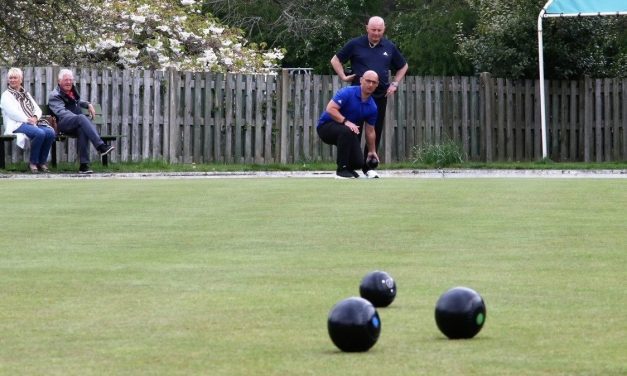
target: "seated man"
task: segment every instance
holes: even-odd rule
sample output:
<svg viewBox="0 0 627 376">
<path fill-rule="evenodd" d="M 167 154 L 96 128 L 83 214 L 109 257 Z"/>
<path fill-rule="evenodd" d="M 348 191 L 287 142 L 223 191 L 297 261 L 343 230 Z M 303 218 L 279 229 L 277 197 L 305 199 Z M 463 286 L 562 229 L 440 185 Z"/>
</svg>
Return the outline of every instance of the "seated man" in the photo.
<svg viewBox="0 0 627 376">
<path fill-rule="evenodd" d="M 337 146 L 337 165 L 336 178 L 358 178 L 359 174 L 355 170 L 363 168 L 364 158 L 360 143 L 360 129 L 365 128 L 367 155 L 367 160 L 379 162 L 375 146 L 375 125 L 377 117 L 377 108 L 372 96 L 379 82 L 377 73 L 373 71 L 366 71 L 360 79 L 360 86 L 351 86 L 340 89 L 329 103 L 320 118 L 316 130 L 322 141 L 328 144 Z"/>
<path fill-rule="evenodd" d="M 89 154 L 89 142 L 95 147 L 102 156 L 111 152 L 115 147 L 108 145 L 102 140 L 90 118 L 83 114 L 81 108 L 87 108 L 92 119 L 95 115 L 95 110 L 92 104 L 86 101 L 81 100 L 77 89 L 74 83 L 73 72 L 67 69 L 63 69 L 59 72 L 58 79 L 58 86 L 49 94 L 48 105 L 51 111 L 57 118 L 57 125 L 60 132 L 77 137 L 78 141 L 78 148 L 80 164 L 79 173 L 84 174 L 89 174 L 93 172 L 89 166 L 90 161 Z"/>
</svg>

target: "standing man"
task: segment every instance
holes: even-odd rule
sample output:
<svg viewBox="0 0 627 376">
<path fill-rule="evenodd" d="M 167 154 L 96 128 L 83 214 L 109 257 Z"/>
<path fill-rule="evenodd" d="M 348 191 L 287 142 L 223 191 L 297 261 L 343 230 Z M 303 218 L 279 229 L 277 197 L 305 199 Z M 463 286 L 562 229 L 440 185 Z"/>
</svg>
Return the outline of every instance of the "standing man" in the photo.
<svg viewBox="0 0 627 376">
<path fill-rule="evenodd" d="M 371 70 L 377 73 L 380 81 L 373 95 L 378 111 L 378 116 L 375 126 L 376 136 L 375 151 L 378 150 L 383 130 L 388 96 L 395 93 L 400 82 L 408 71 L 408 64 L 397 47 L 390 41 L 383 37 L 385 30 L 384 20 L 380 17 L 371 17 L 366 27 L 367 34 L 350 40 L 331 60 L 332 67 L 342 81 L 350 82 L 354 85 L 358 85 L 365 71 Z M 379 176 L 374 169 L 370 169 L 368 163 L 363 163 L 363 172 L 369 178 L 378 178 Z M 347 76 L 344 71 L 343 64 L 350 61 L 353 74 Z M 396 71 L 395 81 L 389 82 L 388 72 L 392 69 Z"/>
<path fill-rule="evenodd" d="M 103 141 L 97 131 L 95 126 L 91 121 L 95 115 L 95 110 L 92 104 L 81 99 L 78 91 L 74 83 L 73 72 L 67 69 L 63 69 L 59 72 L 58 79 L 58 86 L 49 94 L 48 101 L 48 105 L 53 114 L 57 117 L 58 131 L 77 137 L 80 164 L 79 171 L 80 174 L 89 174 L 93 172 L 89 166 L 90 161 L 89 152 L 89 142 L 93 145 L 102 156 L 111 152 L 114 148 Z M 91 117 L 89 118 L 83 114 L 81 108 L 87 108 Z"/>
<path fill-rule="evenodd" d="M 316 130 L 322 141 L 328 144 L 337 146 L 337 163 L 336 178 L 340 179 L 353 178 L 358 178 L 359 174 L 354 170 L 362 168 L 364 164 L 364 156 L 361 150 L 360 139 L 360 130 L 365 129 L 366 137 L 367 159 L 378 161 L 375 145 L 376 137 L 374 127 L 377 117 L 377 108 L 372 95 L 379 84 L 378 74 L 373 71 L 366 71 L 360 78 L 360 86 L 350 86 L 340 89 L 329 102 L 318 122 Z"/>
</svg>

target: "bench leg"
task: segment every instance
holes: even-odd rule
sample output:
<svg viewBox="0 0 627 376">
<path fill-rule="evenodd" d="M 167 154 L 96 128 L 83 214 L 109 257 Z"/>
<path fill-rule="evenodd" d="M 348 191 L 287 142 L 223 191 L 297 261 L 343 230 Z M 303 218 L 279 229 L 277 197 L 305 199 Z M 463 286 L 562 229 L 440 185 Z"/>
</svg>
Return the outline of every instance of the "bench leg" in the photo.
<svg viewBox="0 0 627 376">
<path fill-rule="evenodd" d="M 54 168 L 58 167 L 57 166 L 57 151 L 56 142 L 59 141 L 55 139 L 55 140 L 52 145 L 51 150 L 51 166 Z"/>
<path fill-rule="evenodd" d="M 5 169 L 6 167 L 6 161 L 7 156 L 6 154 L 9 149 L 7 147 L 7 143 L 11 144 L 10 143 L 16 140 L 16 136 L 0 135 L 0 169 Z M 9 154 L 8 158 L 10 159 L 11 155 Z"/>
<path fill-rule="evenodd" d="M 110 144 L 116 141 L 118 137 L 119 136 L 115 136 L 105 135 L 100 138 L 105 142 L 109 144 Z M 107 154 L 101 157 L 101 161 L 103 166 L 106 167 L 108 166 L 109 156 L 111 154 Z"/>
<path fill-rule="evenodd" d="M 6 165 L 5 158 L 5 142 L 6 141 L 2 140 L 0 142 L 0 169 L 5 169 Z"/>
</svg>

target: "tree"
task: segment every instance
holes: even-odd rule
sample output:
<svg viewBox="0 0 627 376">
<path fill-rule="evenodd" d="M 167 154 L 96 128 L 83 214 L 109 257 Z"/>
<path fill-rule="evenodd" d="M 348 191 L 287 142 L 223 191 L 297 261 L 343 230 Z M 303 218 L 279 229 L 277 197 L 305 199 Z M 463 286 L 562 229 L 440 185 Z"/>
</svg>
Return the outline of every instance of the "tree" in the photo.
<svg viewBox="0 0 627 376">
<path fill-rule="evenodd" d="M 488 71 L 497 76 L 516 78 L 538 78 L 537 17 L 546 0 L 466 0 L 467 4 L 478 14 L 478 23 L 470 34 L 460 28 L 458 32 L 459 54 L 472 62 L 476 72 Z M 581 77 L 585 75 L 604 77 L 615 75 L 623 75 L 627 74 L 625 47 L 620 44 L 620 35 L 624 35 L 625 31 L 620 29 L 620 21 L 616 18 L 587 17 L 576 19 L 555 19 L 545 20 L 544 26 L 545 58 L 548 63 L 545 67 L 546 78 L 565 79 Z"/>
<path fill-rule="evenodd" d="M 226 27 L 210 15 L 202 14 L 200 7 L 194 0 L 182 0 L 176 3 L 165 0 L 90 0 L 78 4 L 64 0 L 50 4 L 44 1 L 30 0 L 10 0 L 16 6 L 8 18 L 3 18 L 0 22 L 8 31 L 14 17 L 21 29 L 10 34 L 13 40 L 0 37 L 0 44 L 5 46 L 16 45 L 8 54 L 3 55 L 5 64 L 34 65 L 56 64 L 61 65 L 83 65 L 132 68 L 161 69 L 171 67 L 182 70 L 232 72 L 265 72 L 274 69 L 283 57 L 282 51 L 275 49 L 267 50 L 263 44 L 247 44 L 240 29 Z M 37 18 L 44 9 L 55 15 L 52 22 L 43 22 Z"/>
<path fill-rule="evenodd" d="M 467 4 L 458 0 L 429 0 L 418 2 L 411 0 L 399 0 L 397 11 L 390 23 L 392 26 L 389 31 L 409 63 L 411 74 L 420 75 L 473 75 L 473 67 L 469 60 L 456 53 L 458 49 L 456 35 L 458 28 L 465 32 L 470 32 L 476 23 L 476 15 Z"/>
<path fill-rule="evenodd" d="M 583 17 L 574 19 L 556 18 L 545 21 L 544 43 L 545 69 L 547 78 L 577 78 L 586 75 L 596 77 L 627 77 L 627 30 L 624 18 L 612 17 Z"/>
<path fill-rule="evenodd" d="M 84 19 L 91 17 L 82 3 L 66 0 L 49 1 L 37 0 L 5 0 L 0 3 L 0 59 L 3 65 L 16 65 L 20 66 L 29 65 L 63 64 L 67 61 L 71 61 L 70 56 L 74 54 L 73 46 L 76 42 L 80 42 L 82 36 L 81 32 L 83 23 L 92 21 Z"/>
<path fill-rule="evenodd" d="M 270 46 L 285 48 L 286 54 L 282 65 L 286 67 L 311 67 L 318 73 L 331 73 L 330 59 L 348 39 L 363 34 L 368 18 L 373 15 L 386 16 L 394 5 L 394 1 L 376 0 L 280 0 L 266 1 L 244 0 L 205 0 L 205 10 L 215 15 L 224 22 L 244 29 L 248 38 L 254 42 L 267 41 Z"/>
</svg>

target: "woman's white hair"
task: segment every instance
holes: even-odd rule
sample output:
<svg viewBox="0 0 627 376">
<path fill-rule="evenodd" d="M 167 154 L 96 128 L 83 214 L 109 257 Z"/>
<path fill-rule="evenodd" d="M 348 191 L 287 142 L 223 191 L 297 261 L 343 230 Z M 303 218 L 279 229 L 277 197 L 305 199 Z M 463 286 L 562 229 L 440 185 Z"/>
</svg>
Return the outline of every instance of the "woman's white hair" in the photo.
<svg viewBox="0 0 627 376">
<path fill-rule="evenodd" d="M 13 67 L 8 70 L 7 77 L 9 77 L 13 75 L 17 75 L 21 78 L 23 78 L 23 73 L 21 69 L 19 68 Z"/>
<path fill-rule="evenodd" d="M 59 82 L 64 76 L 68 75 L 73 78 L 73 73 L 71 70 L 67 69 L 62 69 L 59 71 L 58 78 Z"/>
</svg>

